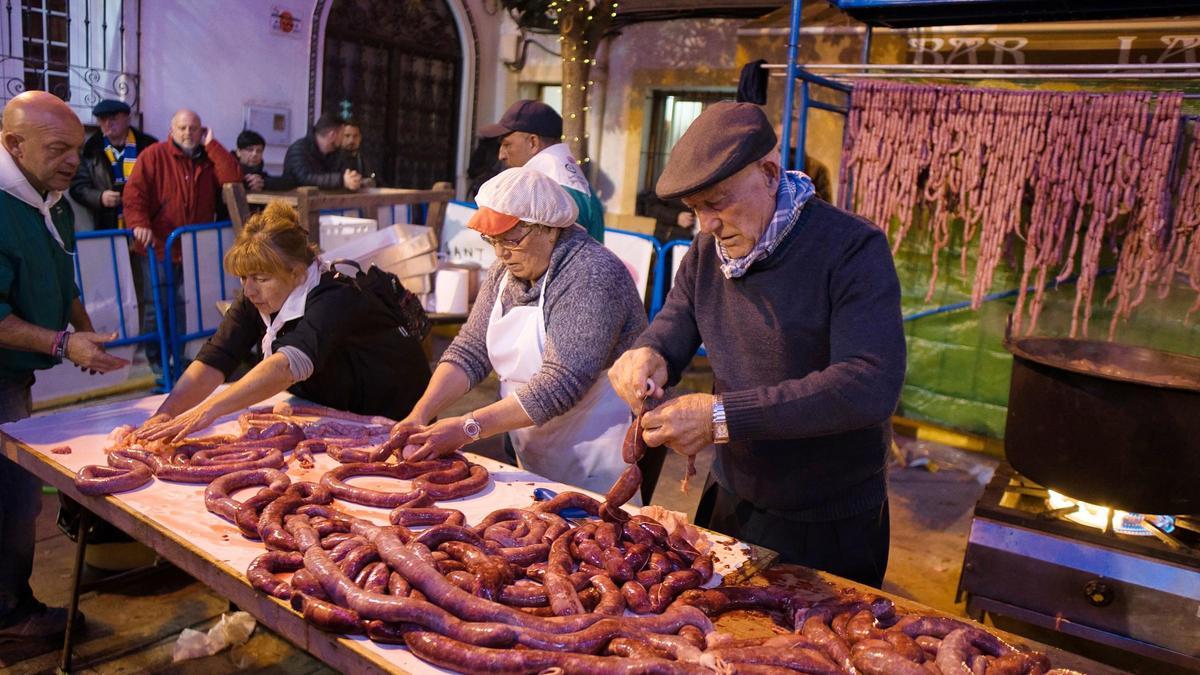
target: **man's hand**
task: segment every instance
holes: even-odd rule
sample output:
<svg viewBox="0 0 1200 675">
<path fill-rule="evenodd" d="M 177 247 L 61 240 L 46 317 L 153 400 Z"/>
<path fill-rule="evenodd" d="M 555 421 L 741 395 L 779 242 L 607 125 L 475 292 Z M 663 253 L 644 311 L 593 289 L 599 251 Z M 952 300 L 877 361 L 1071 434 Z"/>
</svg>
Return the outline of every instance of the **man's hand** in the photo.
<svg viewBox="0 0 1200 675">
<path fill-rule="evenodd" d="M 660 354 L 647 346 L 627 351 L 618 358 L 609 371 L 608 376 L 615 391 L 634 411 L 640 411 L 644 398 L 659 398 L 663 396 L 668 374 L 666 361 Z"/>
<path fill-rule="evenodd" d="M 688 394 L 668 401 L 656 408 L 642 415 L 643 438 L 649 447 L 664 445 L 685 456 L 692 456 L 713 443 L 712 414 L 713 396 L 709 394 Z"/>
<path fill-rule="evenodd" d="M 356 171 L 349 169 L 345 169 L 343 176 L 343 181 L 344 187 L 348 190 L 355 191 L 359 190 L 362 185 L 362 176 Z"/>
<path fill-rule="evenodd" d="M 133 230 L 134 239 L 143 246 L 148 247 L 153 243 L 153 232 L 149 228 L 143 227 L 135 227 Z"/>
<path fill-rule="evenodd" d="M 201 134 L 202 138 L 201 143 L 202 146 L 207 146 L 214 138 L 213 132 L 211 128 L 203 127 L 201 130 Z"/>
<path fill-rule="evenodd" d="M 101 194 L 100 200 L 102 205 L 109 208 L 114 208 L 120 205 L 122 196 L 121 193 L 114 190 L 104 190 Z"/>
<path fill-rule="evenodd" d="M 129 365 L 129 361 L 109 354 L 103 349 L 104 344 L 117 338 L 117 332 L 105 335 L 91 332 L 74 332 L 68 338 L 66 358 L 84 370 L 92 374 L 109 372 L 120 368 Z"/>
<path fill-rule="evenodd" d="M 248 190 L 252 192 L 258 192 L 263 190 L 265 185 L 265 181 L 262 175 L 252 173 L 244 175 L 244 181 Z"/>
<path fill-rule="evenodd" d="M 677 225 L 682 228 L 691 229 L 695 226 L 695 212 L 688 210 L 680 212 L 677 217 Z"/>
<path fill-rule="evenodd" d="M 416 461 L 447 456 L 460 449 L 471 441 L 463 427 L 465 419 L 461 417 L 451 417 L 422 428 L 408 437 L 407 444 L 403 450 L 403 459 L 407 461 Z"/>
</svg>

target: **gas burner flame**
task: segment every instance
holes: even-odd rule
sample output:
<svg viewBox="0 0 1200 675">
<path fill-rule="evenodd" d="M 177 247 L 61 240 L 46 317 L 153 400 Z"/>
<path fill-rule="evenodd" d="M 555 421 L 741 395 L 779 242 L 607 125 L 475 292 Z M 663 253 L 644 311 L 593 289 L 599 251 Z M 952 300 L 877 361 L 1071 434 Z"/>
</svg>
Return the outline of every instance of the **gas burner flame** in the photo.
<svg viewBox="0 0 1200 675">
<path fill-rule="evenodd" d="M 1160 515 L 1146 515 L 1111 509 L 1074 499 L 1053 490 L 1048 490 L 1047 505 L 1053 510 L 1076 507 L 1075 511 L 1063 515 L 1066 519 L 1076 523 L 1102 530 L 1106 529 L 1111 511 L 1114 532 L 1134 536 L 1150 536 L 1154 533 L 1142 526 L 1143 521 L 1148 521 L 1165 533 L 1171 533 L 1175 528 L 1173 516 Z"/>
</svg>

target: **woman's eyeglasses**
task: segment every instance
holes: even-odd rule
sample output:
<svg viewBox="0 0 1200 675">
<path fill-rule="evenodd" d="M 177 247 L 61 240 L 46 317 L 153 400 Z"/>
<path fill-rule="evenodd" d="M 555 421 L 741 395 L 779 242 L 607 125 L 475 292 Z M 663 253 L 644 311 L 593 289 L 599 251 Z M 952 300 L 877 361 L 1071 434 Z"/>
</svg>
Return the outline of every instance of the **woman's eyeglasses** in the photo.
<svg viewBox="0 0 1200 675">
<path fill-rule="evenodd" d="M 527 227 L 524 233 L 515 239 L 504 239 L 482 234 L 481 237 L 485 242 L 494 247 L 498 247 L 504 250 L 513 250 L 517 248 L 528 235 L 532 233 L 533 227 Z"/>
</svg>

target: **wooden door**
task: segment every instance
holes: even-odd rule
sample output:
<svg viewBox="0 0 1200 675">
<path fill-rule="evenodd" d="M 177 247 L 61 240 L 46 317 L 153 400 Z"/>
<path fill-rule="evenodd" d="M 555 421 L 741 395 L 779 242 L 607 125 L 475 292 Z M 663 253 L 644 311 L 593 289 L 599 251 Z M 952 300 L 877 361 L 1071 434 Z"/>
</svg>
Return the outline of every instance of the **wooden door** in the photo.
<svg viewBox="0 0 1200 675">
<path fill-rule="evenodd" d="M 455 181 L 460 88 L 463 67 L 461 41 L 450 9 L 444 0 L 336 0 L 331 8 L 325 33 L 322 111 L 346 111 L 362 125 L 364 157 L 382 185 L 409 188 L 430 188 L 436 181 Z"/>
</svg>

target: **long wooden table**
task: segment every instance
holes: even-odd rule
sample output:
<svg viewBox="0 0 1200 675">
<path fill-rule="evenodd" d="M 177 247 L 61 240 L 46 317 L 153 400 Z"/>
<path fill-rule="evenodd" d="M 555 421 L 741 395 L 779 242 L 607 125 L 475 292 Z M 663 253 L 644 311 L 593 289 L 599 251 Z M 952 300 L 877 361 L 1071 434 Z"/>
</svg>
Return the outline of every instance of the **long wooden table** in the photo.
<svg viewBox="0 0 1200 675">
<path fill-rule="evenodd" d="M 375 644 L 364 637 L 342 637 L 312 627 L 286 603 L 258 592 L 249 585 L 244 573 L 250 561 L 265 550 L 261 543 L 245 539 L 233 525 L 206 511 L 203 500 L 204 485 L 174 483 L 156 480 L 138 490 L 105 497 L 85 497 L 76 490 L 73 479 L 77 469 L 88 464 L 105 464 L 104 451 L 110 431 L 121 424 L 138 425 L 150 416 L 164 397 L 156 396 L 36 417 L 0 426 L 0 452 L 62 492 L 81 502 L 92 513 L 118 527 L 221 595 L 294 644 L 334 668 L 347 672 L 434 673 L 443 671 L 417 659 L 402 647 Z M 477 522 L 497 508 L 530 504 L 535 487 L 563 490 L 573 488 L 474 454 L 470 458 L 490 470 L 493 483 L 480 495 L 441 503 L 464 512 L 469 522 Z M 766 550 L 741 545 L 731 548 L 719 547 L 716 572 L 729 575 L 741 568 L 757 569 L 768 562 Z M 315 480 L 338 463 L 322 453 L 315 456 L 316 467 L 307 471 L 292 463 L 287 471 L 294 481 Z M 338 502 L 338 507 L 350 514 L 387 524 L 387 510 Z M 396 489 L 396 482 L 387 478 L 354 478 L 356 486 Z M 237 427 L 232 417 L 214 429 L 214 433 L 233 433 Z M 70 445 L 71 454 L 52 454 L 50 449 Z"/>
<path fill-rule="evenodd" d="M 261 544 L 243 538 L 235 526 L 206 511 L 203 504 L 204 485 L 184 484 L 156 480 L 135 491 L 101 498 L 83 496 L 74 488 L 73 475 L 83 465 L 105 463 L 103 451 L 110 431 L 121 424 L 139 425 L 158 407 L 162 395 L 36 417 L 0 426 L 0 453 L 82 503 L 91 512 L 119 528 L 257 618 L 260 622 L 332 667 L 347 672 L 432 673 L 445 672 L 413 657 L 405 648 L 374 643 L 364 638 L 333 635 L 311 626 L 287 604 L 254 590 L 243 573 L 250 561 L 265 550 Z M 765 549 L 739 544 L 731 547 L 716 546 L 716 571 L 736 583 L 773 584 L 803 591 L 818 600 L 850 587 L 865 593 L 880 593 L 838 577 L 792 565 L 768 566 L 775 556 Z M 464 512 L 469 522 L 477 522 L 496 508 L 529 504 L 535 487 L 563 490 L 569 487 L 490 459 L 472 455 L 472 459 L 492 472 L 492 485 L 479 495 L 443 503 Z M 739 611 L 718 618 L 717 628 L 741 637 L 754 637 L 787 631 L 763 613 Z M 1008 640 L 1047 653 L 1056 667 L 1066 667 L 1097 675 L 1119 672 L 1084 658 L 989 628 Z M 320 453 L 313 469 L 305 470 L 292 463 L 287 472 L 295 480 L 318 480 L 322 473 L 338 464 Z M 338 502 L 339 508 L 353 515 L 386 524 L 387 510 Z M 927 614 L 941 614 L 929 608 L 886 593 L 903 611 Z M 354 480 L 357 485 L 395 490 L 395 480 L 362 477 Z M 237 423 L 229 417 L 214 429 L 216 433 L 232 433 Z M 71 454 L 52 454 L 50 450 L 67 444 Z"/>
<path fill-rule="evenodd" d="M 447 202 L 455 196 L 450 183 L 440 181 L 430 189 L 382 188 L 366 188 L 353 192 L 342 190 L 320 190 L 314 187 L 302 187 L 286 191 L 247 192 L 241 183 L 226 184 L 223 189 L 223 197 L 236 233 L 249 213 L 248 205 L 263 205 L 276 201 L 283 201 L 295 207 L 299 213 L 300 224 L 309 234 L 310 241 L 319 245 L 320 230 L 318 220 L 321 211 L 361 209 L 365 217 L 373 218 L 375 209 L 397 205 L 429 203 L 430 207 L 425 224 L 433 228 L 439 240 Z"/>
</svg>

